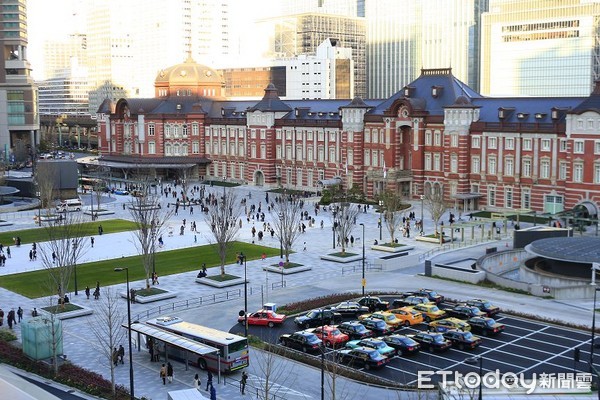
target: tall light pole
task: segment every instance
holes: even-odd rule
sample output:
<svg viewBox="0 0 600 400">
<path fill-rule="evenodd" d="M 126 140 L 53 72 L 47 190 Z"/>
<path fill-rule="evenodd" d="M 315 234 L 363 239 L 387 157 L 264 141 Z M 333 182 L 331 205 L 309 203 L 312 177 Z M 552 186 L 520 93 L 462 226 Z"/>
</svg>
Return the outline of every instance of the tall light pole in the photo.
<svg viewBox="0 0 600 400">
<path fill-rule="evenodd" d="M 421 210 L 420 227 L 421 225 L 420 232 L 422 236 L 424 232 L 424 201 L 425 197 L 424 195 L 420 195 L 421 205 Z"/>
<path fill-rule="evenodd" d="M 113 269 L 116 272 L 120 272 L 124 270 L 126 273 L 126 279 L 127 301 L 128 327 L 128 340 L 129 364 L 130 386 L 130 399 L 135 400 L 134 389 L 134 378 L 133 369 L 132 352 L 131 329 L 131 310 L 130 305 L 131 301 L 130 296 L 129 280 L 128 271 L 128 267 L 118 267 Z"/>
<path fill-rule="evenodd" d="M 244 267 L 244 329 L 245 337 L 248 337 L 248 305 L 247 284 L 247 259 L 245 255 L 243 255 Z"/>
<path fill-rule="evenodd" d="M 470 357 L 465 360 L 466 363 L 473 364 L 479 362 L 479 377 L 480 379 L 479 383 L 478 396 L 478 400 L 482 400 L 483 376 L 483 358 L 480 354 L 479 356 Z"/>
<path fill-rule="evenodd" d="M 382 220 L 383 204 L 384 204 L 383 200 L 379 200 L 379 215 L 380 213 L 379 219 L 380 237 L 380 243 L 382 240 L 382 232 L 383 218 Z"/>
<path fill-rule="evenodd" d="M 284 230 L 283 224 L 284 216 L 282 212 L 279 213 L 280 229 L 280 258 L 283 258 L 283 242 L 282 238 Z"/>
<path fill-rule="evenodd" d="M 73 248 L 74 268 L 74 295 L 78 295 L 77 275 L 77 267 L 76 263 L 77 261 L 76 256 L 78 243 L 77 240 L 79 239 L 74 239 L 74 240 L 72 244 Z"/>
<path fill-rule="evenodd" d="M 366 295 L 365 294 L 365 288 L 366 284 L 365 275 L 365 227 L 364 223 L 359 223 L 362 227 L 362 279 L 361 283 L 362 289 L 362 296 Z"/>
<path fill-rule="evenodd" d="M 325 350 L 323 342 L 321 344 L 322 348 L 321 349 L 321 400 L 325 400 L 325 391 L 324 387 L 325 379 Z M 321 331 L 324 332 L 324 310 L 320 308 L 321 326 Z"/>
<path fill-rule="evenodd" d="M 590 373 L 593 373 L 594 352 L 595 344 L 595 331 L 596 311 L 596 307 L 597 293 L 600 289 L 596 287 L 594 291 L 593 304 L 592 327 L 591 336 L 591 340 L 590 361 L 589 360 L 590 368 Z M 595 274 L 596 270 L 593 270 L 593 274 Z"/>
</svg>

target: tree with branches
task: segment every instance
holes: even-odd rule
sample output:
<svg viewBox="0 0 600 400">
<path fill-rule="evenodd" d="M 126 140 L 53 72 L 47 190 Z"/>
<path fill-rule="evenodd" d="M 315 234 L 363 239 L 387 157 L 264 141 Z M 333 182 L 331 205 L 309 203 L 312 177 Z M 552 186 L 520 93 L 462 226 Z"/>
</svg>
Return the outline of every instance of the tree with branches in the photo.
<svg viewBox="0 0 600 400">
<path fill-rule="evenodd" d="M 154 195 L 150 194 L 149 189 L 150 182 L 147 179 L 140 184 L 142 185 L 137 196 L 132 197 L 129 207 L 130 214 L 134 223 L 136 226 L 136 230 L 132 231 L 136 248 L 141 256 L 142 264 L 145 274 L 146 288 L 150 288 L 150 279 L 155 267 L 155 258 L 156 242 L 158 238 L 162 236 L 166 227 L 166 223 L 172 215 L 173 211 L 168 209 L 162 209 L 160 202 L 160 195 Z"/>
<path fill-rule="evenodd" d="M 442 189 L 438 187 L 436 189 L 430 190 L 425 194 L 424 201 L 425 208 L 429 211 L 435 226 L 435 234 L 440 236 L 440 244 L 443 240 L 443 233 L 438 231 L 438 227 L 440 220 L 444 213 L 448 210 L 448 206 L 444 199 L 444 195 Z"/>
<path fill-rule="evenodd" d="M 43 267 L 48 272 L 52 285 L 55 289 L 58 296 L 59 303 L 64 307 L 64 296 L 67 291 L 78 260 L 89 250 L 89 242 L 83 232 L 83 227 L 80 214 L 74 213 L 64 212 L 59 219 L 49 222 L 45 229 L 48 240 L 38 246 Z"/>
<path fill-rule="evenodd" d="M 342 249 L 341 253 L 345 254 L 347 243 L 346 245 L 346 240 L 351 234 L 355 226 L 356 219 L 359 213 L 358 205 L 346 202 L 341 202 L 331 205 L 333 211 L 331 213 L 333 220 L 334 231 L 338 236 Z"/>
<path fill-rule="evenodd" d="M 97 340 L 93 342 L 93 345 L 106 361 L 110 367 L 111 387 L 113 398 L 116 394 L 115 366 L 113 360 L 113 349 L 117 347 L 122 341 L 127 331 L 122 326 L 126 316 L 123 312 L 123 308 L 118 305 L 119 296 L 111 287 L 103 289 L 104 295 L 100 297 L 100 301 L 99 306 L 95 308 L 93 323 L 88 325 Z"/>
<path fill-rule="evenodd" d="M 289 263 L 289 256 L 292 251 L 293 245 L 301 234 L 301 229 L 298 229 L 298 224 L 300 223 L 302 210 L 300 206 L 301 201 L 297 196 L 289 195 L 284 192 L 282 196 L 277 197 L 271 212 L 273 215 L 272 221 L 274 234 L 280 241 L 285 257 L 285 264 Z"/>
<path fill-rule="evenodd" d="M 35 173 L 35 181 L 36 187 L 40 201 L 40 206 L 45 212 L 46 216 L 53 214 L 52 208 L 56 193 L 55 194 L 56 189 L 55 176 L 53 169 L 47 165 L 38 163 Z"/>
<path fill-rule="evenodd" d="M 289 381 L 292 376 L 291 369 L 286 368 L 286 358 L 279 354 L 279 350 L 274 346 L 270 346 L 269 350 L 264 350 L 252 348 L 252 354 L 251 355 L 256 373 L 256 381 L 255 388 L 257 398 L 266 400 L 276 398 L 286 398 L 287 392 L 287 386 L 293 384 Z"/>
<path fill-rule="evenodd" d="M 239 205 L 238 197 L 234 191 L 230 189 L 223 188 L 223 194 L 219 198 L 217 195 L 217 204 L 208 206 L 208 211 L 204 217 L 207 224 L 211 229 L 212 238 L 208 240 L 216 243 L 221 265 L 220 271 L 221 275 L 225 275 L 225 263 L 227 254 L 236 238 L 239 230 L 238 220 L 241 214 L 241 209 Z"/>
<path fill-rule="evenodd" d="M 390 236 L 390 243 L 395 243 L 395 234 L 402 224 L 402 210 L 404 205 L 402 197 L 395 192 L 390 190 L 387 190 L 381 193 L 380 198 L 384 209 L 383 213 L 384 221 L 381 222 L 385 224 Z"/>
</svg>

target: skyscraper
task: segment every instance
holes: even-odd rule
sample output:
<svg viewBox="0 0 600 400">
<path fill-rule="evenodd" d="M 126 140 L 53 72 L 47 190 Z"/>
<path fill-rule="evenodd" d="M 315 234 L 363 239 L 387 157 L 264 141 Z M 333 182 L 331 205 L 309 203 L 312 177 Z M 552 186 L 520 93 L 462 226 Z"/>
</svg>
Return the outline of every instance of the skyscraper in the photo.
<svg viewBox="0 0 600 400">
<path fill-rule="evenodd" d="M 479 80 L 479 46 L 480 16 L 488 8 L 488 0 L 425 0 L 406 2 L 400 8 L 395 0 L 365 0 L 365 15 L 367 23 L 367 59 L 369 98 L 383 98 L 391 95 L 419 76 L 421 68 L 451 68 L 455 77 L 466 82 L 477 91 Z"/>
<path fill-rule="evenodd" d="M 29 146 L 38 143 L 37 133 L 39 129 L 39 119 L 37 109 L 37 89 L 30 75 L 31 67 L 27 59 L 27 25 L 26 0 L 0 0 L 0 16 L 2 23 L 0 27 L 0 44 L 3 50 L 3 56 L 0 62 L 0 152 L 5 160 L 12 151 L 15 161 L 25 161 L 29 155 Z"/>
<path fill-rule="evenodd" d="M 489 12 L 483 15 L 481 86 L 481 93 L 487 95 L 570 96 L 583 96 L 589 94 L 594 86 L 594 81 L 600 78 L 600 2 L 584 0 L 558 0 L 554 1 L 516 0 L 491 0 Z"/>
</svg>

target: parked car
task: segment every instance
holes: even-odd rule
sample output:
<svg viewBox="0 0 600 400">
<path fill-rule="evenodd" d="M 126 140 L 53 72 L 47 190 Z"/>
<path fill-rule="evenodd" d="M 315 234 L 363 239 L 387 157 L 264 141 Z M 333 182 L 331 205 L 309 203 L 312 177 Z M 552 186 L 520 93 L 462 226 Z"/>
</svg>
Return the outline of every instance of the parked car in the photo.
<svg viewBox="0 0 600 400">
<path fill-rule="evenodd" d="M 442 319 L 430 322 L 429 327 L 434 331 L 443 333 L 449 330 L 470 331 L 471 329 L 470 325 L 464 321 L 453 317 Z"/>
<path fill-rule="evenodd" d="M 423 322 L 424 318 L 422 313 L 411 308 L 405 307 L 407 308 L 403 308 L 393 309 L 389 311 L 392 313 L 401 321 L 402 325 L 407 326 L 415 325 Z"/>
<path fill-rule="evenodd" d="M 357 300 L 360 305 L 368 307 L 371 312 L 378 311 L 386 311 L 389 307 L 389 301 L 384 301 L 378 297 L 367 296 Z"/>
<path fill-rule="evenodd" d="M 427 297 L 430 301 L 439 304 L 445 300 L 444 296 L 433 290 L 429 289 L 422 288 L 405 294 L 410 295 L 411 295 Z"/>
<path fill-rule="evenodd" d="M 392 304 L 393 309 L 394 308 L 399 308 L 407 306 L 413 306 L 419 304 L 426 304 L 430 303 L 430 300 L 426 297 L 422 296 L 418 296 L 410 295 L 405 297 L 395 299 Z"/>
<path fill-rule="evenodd" d="M 394 348 L 386 344 L 386 342 L 379 338 L 365 338 L 367 339 L 356 340 L 350 341 L 346 343 L 345 347 L 349 348 L 366 347 L 372 348 L 378 351 L 379 353 L 388 357 L 393 357 L 396 352 Z"/>
<path fill-rule="evenodd" d="M 349 341 L 349 335 L 343 333 L 339 330 L 337 326 L 333 325 L 327 325 L 323 326 L 319 326 L 315 328 L 306 330 L 307 332 L 311 332 L 315 334 L 319 339 L 321 339 L 325 346 L 327 346 L 335 348 L 343 346 L 347 342 Z"/>
<path fill-rule="evenodd" d="M 500 308 L 490 303 L 489 301 L 480 299 L 471 299 L 466 302 L 466 305 L 471 306 L 477 307 L 478 308 L 482 311 L 486 313 L 488 317 L 492 317 L 498 313 L 500 312 Z"/>
<path fill-rule="evenodd" d="M 277 314 L 271 310 L 260 310 L 253 313 L 248 314 L 247 318 L 248 320 L 248 324 L 251 325 L 267 326 L 271 328 L 275 326 L 283 323 L 286 319 L 286 315 L 282 314 Z M 243 315 L 238 317 L 238 322 L 243 324 L 245 320 L 245 316 Z"/>
<path fill-rule="evenodd" d="M 395 334 L 383 337 L 383 341 L 389 346 L 394 348 L 398 356 L 400 356 L 414 353 L 419 351 L 421 347 L 419 343 L 412 339 L 407 336 L 398 334 Z"/>
<path fill-rule="evenodd" d="M 392 332 L 392 330 L 388 324 L 384 321 L 380 319 L 372 318 L 369 317 L 362 320 L 359 322 L 362 324 L 368 329 L 374 332 L 375 335 L 380 336 L 388 334 Z"/>
<path fill-rule="evenodd" d="M 473 306 L 469 306 L 465 304 L 458 304 L 451 308 L 445 310 L 449 316 L 455 317 L 461 319 L 469 319 L 473 317 L 482 317 L 486 316 L 486 313 L 482 311 L 478 308 Z"/>
<path fill-rule="evenodd" d="M 396 317 L 396 315 L 387 311 L 378 311 L 380 312 L 375 312 L 371 314 L 364 314 L 359 316 L 359 320 L 367 318 L 373 318 L 383 320 L 392 330 L 396 330 L 400 328 L 402 324 L 402 321 Z"/>
<path fill-rule="evenodd" d="M 300 331 L 290 334 L 284 334 L 280 336 L 279 340 L 282 345 L 288 347 L 303 351 L 304 352 L 316 352 L 320 350 L 322 345 L 322 342 L 313 332 Z"/>
<path fill-rule="evenodd" d="M 380 354 L 378 351 L 371 348 L 363 347 L 352 349 L 344 349 L 338 351 L 339 358 L 341 363 L 349 365 L 349 366 L 358 368 L 363 367 L 367 370 L 384 367 L 383 366 L 388 363 L 388 358 Z"/>
<path fill-rule="evenodd" d="M 420 344 L 422 349 L 432 352 L 438 351 L 439 352 L 448 350 L 451 346 L 451 342 L 443 337 L 442 333 L 426 332 L 419 332 L 413 335 L 407 335 L 411 338 Z"/>
<path fill-rule="evenodd" d="M 301 316 L 296 317 L 294 321 L 298 327 L 305 329 L 322 325 L 332 325 L 340 322 L 344 319 L 341 314 L 331 309 L 314 309 Z"/>
<path fill-rule="evenodd" d="M 363 324 L 357 321 L 350 321 L 348 322 L 344 322 L 338 325 L 337 326 L 339 330 L 343 333 L 347 334 L 351 340 L 360 339 L 368 337 L 372 337 L 374 334 L 371 330 L 367 329 Z"/>
<path fill-rule="evenodd" d="M 470 332 L 466 332 L 455 330 L 449 330 L 445 332 L 444 331 L 443 335 L 445 339 L 450 340 L 453 346 L 461 350 L 468 349 L 474 349 L 482 343 L 482 339 L 474 335 Z"/>
<path fill-rule="evenodd" d="M 492 318 L 486 317 L 473 317 L 466 321 L 471 327 L 471 331 L 486 336 L 490 335 L 490 336 L 499 334 L 505 330 L 505 325 L 496 321 Z"/>
<path fill-rule="evenodd" d="M 421 312 L 425 321 L 428 322 L 446 317 L 447 313 L 443 310 L 439 309 L 439 307 L 433 303 L 429 303 L 427 304 L 421 304 L 411 307 L 413 310 Z"/>
<path fill-rule="evenodd" d="M 342 302 L 334 307 L 331 307 L 334 311 L 339 313 L 345 317 L 357 317 L 362 314 L 369 313 L 370 311 L 368 306 L 363 306 L 357 302 L 349 301 L 345 301 L 347 302 Z"/>
</svg>

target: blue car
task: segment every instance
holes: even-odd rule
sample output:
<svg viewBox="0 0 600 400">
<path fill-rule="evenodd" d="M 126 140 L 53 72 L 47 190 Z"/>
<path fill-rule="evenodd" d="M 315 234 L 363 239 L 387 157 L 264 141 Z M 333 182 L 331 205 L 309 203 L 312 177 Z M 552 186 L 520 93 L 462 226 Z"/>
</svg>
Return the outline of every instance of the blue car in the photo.
<svg viewBox="0 0 600 400">
<path fill-rule="evenodd" d="M 387 345 L 382 339 L 378 338 L 364 338 L 366 339 L 356 340 L 350 341 L 346 343 L 346 347 L 352 349 L 360 347 L 366 347 L 374 349 L 378 351 L 382 355 L 389 357 L 395 356 L 396 350 L 392 347 Z"/>
</svg>

